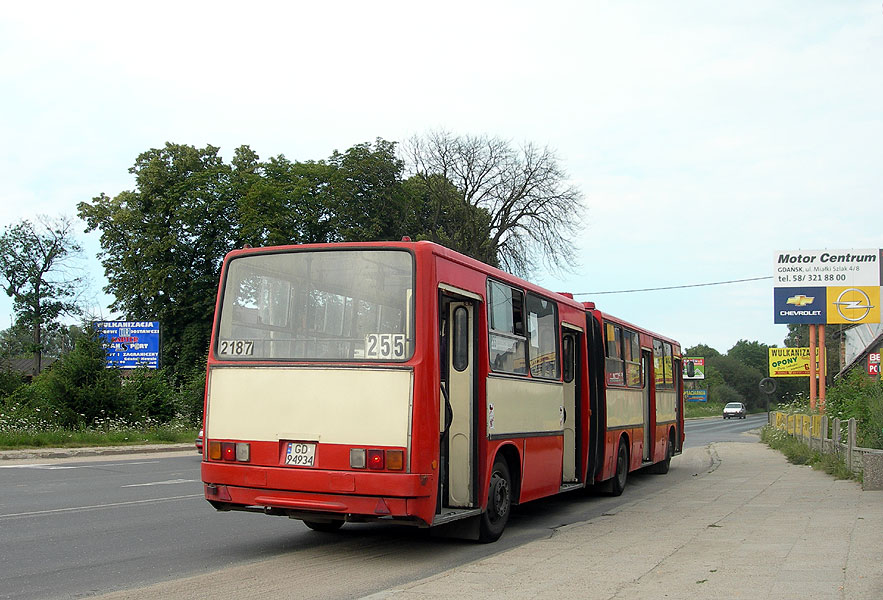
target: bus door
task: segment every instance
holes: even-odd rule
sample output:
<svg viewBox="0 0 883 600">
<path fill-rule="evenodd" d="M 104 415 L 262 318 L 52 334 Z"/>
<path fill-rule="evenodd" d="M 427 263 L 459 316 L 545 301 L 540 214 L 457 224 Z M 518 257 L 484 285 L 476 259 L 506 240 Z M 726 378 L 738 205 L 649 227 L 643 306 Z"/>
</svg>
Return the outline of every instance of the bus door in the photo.
<svg viewBox="0 0 883 600">
<path fill-rule="evenodd" d="M 651 391 L 655 386 L 655 375 L 651 369 L 652 360 L 650 351 L 642 351 L 642 367 L 643 388 L 642 392 L 643 396 L 642 402 L 643 408 L 643 452 L 642 461 L 650 461 L 652 457 L 651 422 Z"/>
<path fill-rule="evenodd" d="M 579 446 L 580 427 L 579 402 L 578 404 L 580 380 L 579 361 L 581 342 L 581 332 L 567 328 L 562 328 L 562 361 L 564 389 L 563 437 L 562 483 L 572 483 L 578 480 L 578 463 L 577 454 Z"/>
<path fill-rule="evenodd" d="M 440 329 L 442 356 L 442 368 L 440 420 L 440 440 L 441 470 L 440 505 L 455 508 L 468 508 L 476 506 L 476 426 L 475 411 L 476 379 L 474 326 L 475 306 L 471 301 L 443 296 L 440 311 L 442 321 Z"/>
<path fill-rule="evenodd" d="M 682 379 L 681 375 L 682 371 L 682 365 L 681 361 L 676 359 L 673 363 L 673 377 L 675 396 L 675 416 L 676 430 L 680 428 L 681 418 L 681 400 L 683 391 L 682 390 Z M 674 447 L 676 451 L 682 450 L 681 445 L 681 439 L 680 435 L 676 435 Z"/>
</svg>

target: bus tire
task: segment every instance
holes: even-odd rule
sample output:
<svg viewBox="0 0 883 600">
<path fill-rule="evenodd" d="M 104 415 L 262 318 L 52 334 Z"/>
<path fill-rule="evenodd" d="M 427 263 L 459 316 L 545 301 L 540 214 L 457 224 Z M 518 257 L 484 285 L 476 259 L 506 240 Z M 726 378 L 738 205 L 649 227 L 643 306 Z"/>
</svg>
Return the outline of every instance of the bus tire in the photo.
<svg viewBox="0 0 883 600">
<path fill-rule="evenodd" d="M 344 520 L 315 521 L 309 520 L 304 520 L 303 523 L 309 528 L 315 531 L 326 533 L 337 531 L 343 526 Z"/>
<path fill-rule="evenodd" d="M 623 492 L 627 482 L 629 467 L 629 454 L 627 446 L 624 439 L 620 439 L 617 453 L 616 472 L 611 481 L 611 496 L 620 496 Z"/>
<path fill-rule="evenodd" d="M 670 434 L 666 447 L 666 454 L 664 460 L 653 465 L 651 472 L 657 474 L 667 474 L 670 468 L 670 464 L 674 449 L 673 446 L 673 440 Z"/>
<path fill-rule="evenodd" d="M 489 482 L 487 509 L 481 514 L 479 537 L 479 541 L 483 543 L 493 542 L 500 538 L 509 518 L 512 504 L 512 481 L 506 460 L 499 455 L 495 460 Z"/>
</svg>

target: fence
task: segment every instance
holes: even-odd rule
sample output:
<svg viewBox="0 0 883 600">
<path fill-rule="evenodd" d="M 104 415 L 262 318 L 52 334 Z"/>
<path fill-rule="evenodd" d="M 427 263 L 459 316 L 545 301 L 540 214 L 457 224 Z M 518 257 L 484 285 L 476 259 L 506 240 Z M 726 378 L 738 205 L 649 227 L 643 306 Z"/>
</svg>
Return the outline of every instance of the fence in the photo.
<svg viewBox="0 0 883 600">
<path fill-rule="evenodd" d="M 843 427 L 840 418 L 830 419 L 824 415 L 789 414 L 773 410 L 770 414 L 770 425 L 782 430 L 806 443 L 811 449 L 828 454 L 838 453 L 842 456 L 847 467 L 854 473 L 862 473 L 864 490 L 883 490 L 883 450 L 860 447 L 856 445 L 856 421 L 853 417 L 847 422 L 846 441 L 842 440 Z"/>
</svg>

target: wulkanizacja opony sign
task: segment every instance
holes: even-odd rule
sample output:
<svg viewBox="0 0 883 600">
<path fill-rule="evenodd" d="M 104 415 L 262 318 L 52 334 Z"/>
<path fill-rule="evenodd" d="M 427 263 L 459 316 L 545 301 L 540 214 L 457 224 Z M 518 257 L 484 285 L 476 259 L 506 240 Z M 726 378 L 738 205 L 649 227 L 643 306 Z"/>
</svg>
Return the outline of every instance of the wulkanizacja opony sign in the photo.
<svg viewBox="0 0 883 600">
<path fill-rule="evenodd" d="M 156 321 L 98 321 L 93 324 L 106 351 L 107 359 L 107 368 L 132 369 L 143 367 L 154 369 L 159 369 L 160 341 L 160 323 Z"/>
<path fill-rule="evenodd" d="M 809 376 L 811 372 L 810 348 L 806 347 L 798 347 L 794 348 L 768 348 L 769 362 L 769 377 L 798 377 Z M 816 368 L 816 372 L 826 371 L 825 365 L 819 365 L 819 349 L 816 348 L 815 356 Z"/>
<path fill-rule="evenodd" d="M 774 261 L 774 322 L 778 324 L 855 324 L 880 322 L 881 274 L 883 267 L 883 249 L 851 249 L 847 250 L 806 250 L 777 252 Z"/>
</svg>

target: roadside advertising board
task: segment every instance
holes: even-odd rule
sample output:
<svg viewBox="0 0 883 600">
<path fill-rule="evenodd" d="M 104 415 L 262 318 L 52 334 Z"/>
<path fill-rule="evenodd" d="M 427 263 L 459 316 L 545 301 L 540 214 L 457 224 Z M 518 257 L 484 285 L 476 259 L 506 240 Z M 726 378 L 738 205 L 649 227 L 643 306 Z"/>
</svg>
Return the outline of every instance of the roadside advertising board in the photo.
<svg viewBox="0 0 883 600">
<path fill-rule="evenodd" d="M 704 357 L 684 357 L 683 362 L 683 379 L 688 380 L 701 380 L 705 379 L 705 370 Z"/>
<path fill-rule="evenodd" d="M 807 346 L 797 348 L 769 348 L 769 377 L 801 377 L 810 375 L 810 350 Z M 816 347 L 816 361 L 818 366 L 819 349 Z"/>
<path fill-rule="evenodd" d="M 852 324 L 880 322 L 880 287 L 883 249 L 849 249 L 845 250 L 801 250 L 776 252 L 774 259 L 774 322 L 778 324 L 800 323 L 805 324 Z"/>
<path fill-rule="evenodd" d="M 707 402 L 708 398 L 708 389 L 684 389 L 684 397 L 685 401 L 690 402 Z"/>
<path fill-rule="evenodd" d="M 869 375 L 880 375 L 880 364 L 881 352 L 877 352 L 875 353 L 869 353 L 867 359 L 867 371 Z"/>
<path fill-rule="evenodd" d="M 160 341 L 160 323 L 156 321 L 96 321 L 94 325 L 107 352 L 107 368 L 134 369 L 140 366 L 155 369 L 159 369 Z"/>
</svg>

